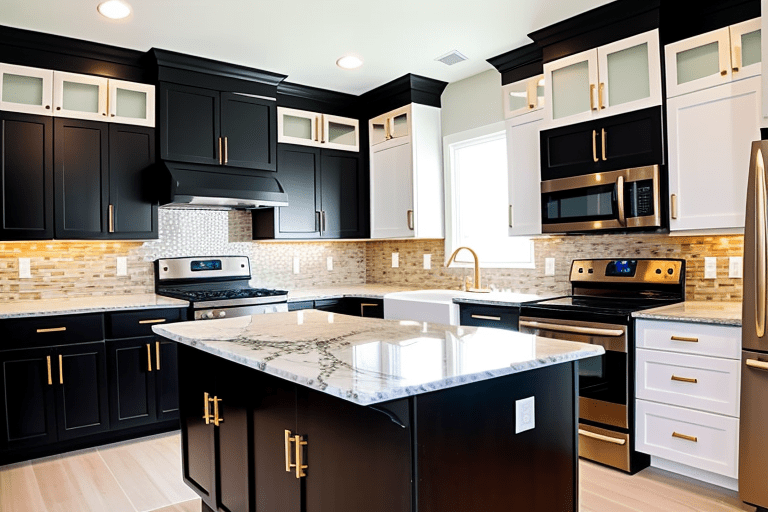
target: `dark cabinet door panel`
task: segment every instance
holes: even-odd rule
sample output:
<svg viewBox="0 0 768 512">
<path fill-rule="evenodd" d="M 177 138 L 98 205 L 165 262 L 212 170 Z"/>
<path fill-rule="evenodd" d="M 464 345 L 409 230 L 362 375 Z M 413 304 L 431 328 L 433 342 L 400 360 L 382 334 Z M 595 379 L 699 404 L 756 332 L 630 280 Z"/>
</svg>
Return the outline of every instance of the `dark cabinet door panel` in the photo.
<svg viewBox="0 0 768 512">
<path fill-rule="evenodd" d="M 605 147 L 605 159 L 601 161 L 601 165 L 606 171 L 609 165 L 611 170 L 659 164 L 664 164 L 662 144 L 661 107 L 655 107 L 619 116 L 608 117 L 601 122 L 599 137 L 601 146 L 600 150 L 602 159 L 602 148 Z"/>
<path fill-rule="evenodd" d="M 156 389 L 157 419 L 161 421 L 176 419 L 179 417 L 179 381 L 177 355 L 177 343 L 165 340 L 162 338 L 155 338 L 155 350 L 160 352 L 156 360 L 157 366 L 155 376 Z"/>
<path fill-rule="evenodd" d="M 594 172 L 596 163 L 595 158 L 599 158 L 598 137 L 598 131 L 592 127 L 593 122 L 588 122 L 579 125 L 540 131 L 541 165 L 541 175 L 543 180 L 558 179 L 583 174 L 589 174 Z"/>
<path fill-rule="evenodd" d="M 220 134 L 219 103 L 219 92 L 211 90 L 166 83 L 160 85 L 160 117 L 158 121 L 160 128 L 161 157 L 165 159 L 191 163 L 212 164 L 219 165 L 219 157 L 218 138 Z"/>
<path fill-rule="evenodd" d="M 106 185 L 108 181 L 108 123 L 76 120 L 58 118 L 54 120 L 55 143 L 54 151 L 55 201 L 55 238 L 99 238 L 106 232 L 108 189 Z"/>
<path fill-rule="evenodd" d="M 278 208 L 278 233 L 286 235 L 293 235 L 303 237 L 319 237 L 319 219 L 318 212 L 320 208 L 319 174 L 320 170 L 320 151 L 312 148 L 294 147 L 281 147 L 278 156 L 279 166 L 278 179 L 286 191 L 289 206 Z"/>
<path fill-rule="evenodd" d="M 109 430 L 108 388 L 106 372 L 106 350 L 104 341 L 60 347 L 56 347 L 59 385 L 55 386 L 56 392 L 56 407 L 59 439 L 70 439 Z"/>
<path fill-rule="evenodd" d="M 54 401 L 54 368 L 49 369 L 49 363 L 53 363 L 54 355 L 51 349 L 32 349 L 0 352 L 0 380 L 2 384 L 3 400 L 0 416 L 2 423 L 2 436 L 0 446 L 12 449 L 39 446 L 56 441 L 56 423 Z"/>
<path fill-rule="evenodd" d="M 276 106 L 274 101 L 231 93 L 221 92 L 221 136 L 226 138 L 225 165 L 272 171 L 276 170 Z"/>
<path fill-rule="evenodd" d="M 0 212 L 2 216 L 0 227 L 0 240 L 53 239 L 53 119 L 49 117 L 0 112 L 0 119 L 2 134 L 0 142 L 0 166 L 2 191 L 0 195 Z"/>
<path fill-rule="evenodd" d="M 110 420 L 112 429 L 138 426 L 153 423 L 156 419 L 155 396 L 155 380 L 153 372 L 155 363 L 153 359 L 155 337 L 122 340 L 110 340 L 107 344 L 110 372 L 109 386 L 110 396 Z"/>
<path fill-rule="evenodd" d="M 356 236 L 361 232 L 359 209 L 359 173 L 360 161 L 358 156 L 334 152 L 332 153 L 324 151 L 322 155 L 321 166 L 321 187 L 322 209 L 325 214 L 325 226 L 322 236 L 332 238 L 340 238 Z"/>
<path fill-rule="evenodd" d="M 110 128 L 109 141 L 109 203 L 113 209 L 113 229 L 112 238 L 157 238 L 157 199 L 152 192 L 158 188 L 153 186 L 155 155 L 155 130 L 151 128 L 111 124 Z"/>
</svg>

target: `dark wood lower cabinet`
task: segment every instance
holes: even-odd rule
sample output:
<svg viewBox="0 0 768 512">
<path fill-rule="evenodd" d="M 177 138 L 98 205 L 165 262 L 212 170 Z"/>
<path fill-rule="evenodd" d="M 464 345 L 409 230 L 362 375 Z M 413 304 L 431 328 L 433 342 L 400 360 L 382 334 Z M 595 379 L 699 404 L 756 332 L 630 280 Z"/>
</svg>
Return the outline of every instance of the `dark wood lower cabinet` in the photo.
<svg viewBox="0 0 768 512">
<path fill-rule="evenodd" d="M 166 340 L 158 337 L 154 337 L 155 350 L 159 351 L 159 355 L 156 360 L 157 366 L 155 375 L 156 401 L 156 415 L 158 421 L 177 420 L 179 416 L 179 401 L 178 370 L 177 343 Z"/>
<path fill-rule="evenodd" d="M 110 368 L 115 369 L 110 374 L 109 384 L 110 396 L 110 417 L 113 428 L 130 427 L 149 424 L 157 420 L 155 399 L 156 393 L 155 385 L 154 362 L 152 356 L 152 347 L 155 341 L 154 337 L 146 337 L 123 340 L 107 340 L 107 348 Z"/>
</svg>

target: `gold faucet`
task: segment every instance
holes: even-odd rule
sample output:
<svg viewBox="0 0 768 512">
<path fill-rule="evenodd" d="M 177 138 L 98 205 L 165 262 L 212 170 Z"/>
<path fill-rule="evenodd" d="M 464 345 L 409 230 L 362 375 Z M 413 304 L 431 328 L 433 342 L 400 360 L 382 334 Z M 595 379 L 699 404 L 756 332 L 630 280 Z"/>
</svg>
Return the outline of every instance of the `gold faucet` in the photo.
<svg viewBox="0 0 768 512">
<path fill-rule="evenodd" d="M 474 287 L 468 287 L 469 277 L 467 276 L 465 283 L 465 288 L 470 292 L 476 292 L 483 293 L 490 292 L 490 290 L 481 288 L 480 283 L 480 274 L 479 259 L 475 251 L 468 247 L 464 246 L 456 249 L 445 264 L 445 267 L 449 267 L 451 263 L 455 260 L 457 254 L 460 250 L 465 249 L 471 253 L 474 259 Z"/>
</svg>

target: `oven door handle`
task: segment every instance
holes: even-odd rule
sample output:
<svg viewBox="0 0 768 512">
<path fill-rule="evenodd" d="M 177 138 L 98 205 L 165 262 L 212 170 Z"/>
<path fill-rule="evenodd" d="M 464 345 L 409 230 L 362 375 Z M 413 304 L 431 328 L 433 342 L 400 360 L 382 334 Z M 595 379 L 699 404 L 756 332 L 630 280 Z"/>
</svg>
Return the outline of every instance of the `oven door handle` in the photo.
<svg viewBox="0 0 768 512">
<path fill-rule="evenodd" d="M 554 331 L 581 334 L 588 334 L 598 336 L 604 336 L 617 337 L 625 334 L 625 329 L 607 329 L 566 325 L 534 321 L 525 321 L 521 320 L 518 325 L 521 327 L 528 327 L 533 329 L 537 329 Z"/>
<path fill-rule="evenodd" d="M 619 176 L 616 181 L 617 207 L 617 220 L 621 225 L 626 227 L 625 209 L 624 198 L 624 186 L 625 180 L 624 176 Z"/>
</svg>

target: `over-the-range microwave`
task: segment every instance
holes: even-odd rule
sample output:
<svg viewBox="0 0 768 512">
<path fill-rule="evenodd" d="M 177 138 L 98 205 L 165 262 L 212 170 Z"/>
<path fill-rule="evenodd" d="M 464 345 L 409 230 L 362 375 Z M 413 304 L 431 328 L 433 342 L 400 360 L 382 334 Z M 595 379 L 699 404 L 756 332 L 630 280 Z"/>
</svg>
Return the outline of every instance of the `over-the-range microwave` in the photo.
<svg viewBox="0 0 768 512">
<path fill-rule="evenodd" d="M 660 209 L 660 173 L 658 165 L 654 165 L 541 181 L 542 233 L 558 233 L 581 232 L 604 230 L 651 230 L 662 227 L 662 217 Z"/>
</svg>

